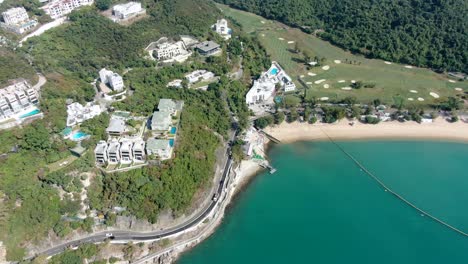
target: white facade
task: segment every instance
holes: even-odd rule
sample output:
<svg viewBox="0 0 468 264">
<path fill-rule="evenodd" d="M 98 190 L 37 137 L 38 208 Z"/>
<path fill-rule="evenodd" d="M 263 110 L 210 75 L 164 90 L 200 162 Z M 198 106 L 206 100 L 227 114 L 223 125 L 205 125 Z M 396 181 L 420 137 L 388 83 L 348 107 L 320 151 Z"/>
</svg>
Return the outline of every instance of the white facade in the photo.
<svg viewBox="0 0 468 264">
<path fill-rule="evenodd" d="M 204 70 L 197 70 L 189 74 L 185 75 L 185 77 L 191 85 L 192 84 L 200 81 L 204 81 L 209 80 L 215 77 L 214 73 Z"/>
<path fill-rule="evenodd" d="M 185 61 L 190 55 L 191 57 L 192 52 L 188 50 L 184 42 L 185 41 L 176 41 L 178 42 L 169 41 L 168 38 L 163 37 L 156 42 L 151 43 L 146 49 L 150 54 L 153 59 L 164 62 L 175 62 L 173 61 L 181 62 Z"/>
<path fill-rule="evenodd" d="M 263 73 L 259 79 L 255 81 L 252 87 L 249 91 L 246 96 L 246 102 L 249 106 L 255 104 L 263 104 L 268 101 L 271 101 L 276 91 L 276 85 L 279 84 L 283 88 L 285 92 L 294 91 L 296 87 L 291 78 L 285 72 L 277 62 L 272 62 L 272 64 L 268 71 Z"/>
<path fill-rule="evenodd" d="M 101 107 L 90 102 L 88 103 L 84 106 L 77 102 L 76 102 L 67 106 L 67 126 L 72 127 L 85 121 L 86 120 L 93 118 L 101 114 L 103 112 L 102 111 Z"/>
<path fill-rule="evenodd" d="M 118 74 L 104 68 L 99 72 L 99 75 L 101 80 L 104 84 L 108 84 L 113 90 L 119 92 L 123 90 L 124 89 L 124 85 L 123 78 Z"/>
<path fill-rule="evenodd" d="M 29 85 L 27 81 L 23 80 L 17 82 L 14 84 L 0 89 L 0 119 L 7 118 L 11 117 L 21 111 L 26 109 L 32 105 L 39 103 L 39 91 Z"/>
<path fill-rule="evenodd" d="M 17 8 L 12 8 L 2 13 L 3 19 L 6 24 L 11 25 L 19 24 L 25 22 L 29 20 L 29 16 L 26 11 L 24 7 L 15 7 Z"/>
<path fill-rule="evenodd" d="M 108 160 L 107 152 L 108 144 L 104 141 L 100 140 L 102 141 L 99 141 L 94 151 L 96 160 L 97 163 L 102 165 L 106 163 Z"/>
<path fill-rule="evenodd" d="M 113 16 L 118 19 L 122 20 L 127 19 L 136 15 L 145 13 L 145 11 L 142 7 L 141 3 L 135 2 L 127 2 L 129 3 L 115 5 L 113 8 Z"/>
<path fill-rule="evenodd" d="M 0 23 L 1 27 L 16 33 L 21 34 L 37 26 L 38 22 L 36 20 L 30 19 L 24 7 L 15 7 L 17 8 L 12 8 L 2 13 L 4 23 Z"/>
<path fill-rule="evenodd" d="M 221 19 L 216 21 L 218 22 L 212 26 L 215 31 L 225 39 L 227 40 L 231 38 L 232 30 L 228 27 L 228 23 L 226 19 Z"/>
<path fill-rule="evenodd" d="M 132 163 L 133 159 L 133 142 L 124 140 L 122 140 L 120 144 L 120 163 L 124 164 L 128 164 Z"/>
<path fill-rule="evenodd" d="M 94 2 L 94 0 L 53 0 L 41 8 L 53 19 L 56 19 L 60 17 L 64 16 L 72 12 L 73 10 L 82 6 L 88 5 L 92 5 Z"/>
<path fill-rule="evenodd" d="M 106 163 L 113 164 L 130 164 L 134 162 L 139 163 L 145 162 L 146 157 L 145 148 L 145 143 L 143 140 L 139 139 L 136 140 L 122 139 L 118 141 L 114 139 L 108 142 L 102 140 L 98 142 L 98 143 L 94 151 L 97 165 L 105 165 Z"/>
<path fill-rule="evenodd" d="M 113 164 L 117 164 L 119 163 L 121 158 L 120 155 L 120 143 L 117 141 L 111 141 L 108 145 L 107 151 L 108 163 Z"/>
<path fill-rule="evenodd" d="M 150 138 L 147 142 L 146 147 L 146 151 L 148 155 L 154 155 L 156 156 L 161 160 L 171 159 L 173 149 L 171 145 L 169 140 L 162 139 L 158 139 Z"/>
</svg>

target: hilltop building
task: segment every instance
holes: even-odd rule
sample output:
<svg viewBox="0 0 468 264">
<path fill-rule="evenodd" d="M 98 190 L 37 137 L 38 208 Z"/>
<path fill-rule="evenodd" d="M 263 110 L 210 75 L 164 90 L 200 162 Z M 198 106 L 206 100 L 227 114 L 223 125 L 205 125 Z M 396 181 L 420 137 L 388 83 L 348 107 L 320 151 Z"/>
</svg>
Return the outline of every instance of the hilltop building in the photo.
<svg viewBox="0 0 468 264">
<path fill-rule="evenodd" d="M 81 123 L 85 121 L 86 120 L 91 119 L 101 114 L 103 111 L 99 105 L 95 105 L 94 103 L 90 102 L 86 103 L 85 106 L 84 106 L 77 102 L 67 105 L 67 125 L 68 127 L 72 127 Z"/>
<path fill-rule="evenodd" d="M 21 112 L 30 108 L 30 106 L 35 105 L 39 103 L 39 91 L 32 87 L 30 85 L 26 80 L 17 80 L 14 84 L 0 89 L 0 120 L 5 118 L 9 118 Z"/>
<path fill-rule="evenodd" d="M 296 87 L 291 78 L 285 72 L 277 62 L 272 62 L 270 69 L 262 74 L 259 79 L 255 81 L 252 87 L 249 91 L 246 96 L 246 102 L 250 107 L 256 104 L 273 104 L 273 98 L 276 92 L 276 87 L 278 84 L 283 88 L 285 92 L 294 91 Z"/>
<path fill-rule="evenodd" d="M 115 118 L 111 118 L 109 124 L 108 128 L 106 129 L 106 133 L 110 136 L 118 137 L 123 135 L 127 132 L 126 125 L 124 120 Z"/>
<path fill-rule="evenodd" d="M 73 10 L 86 5 L 92 5 L 94 2 L 94 0 L 52 0 L 42 7 L 41 7 L 45 12 L 47 14 L 53 19 L 56 19 L 66 15 L 72 12 Z"/>
<path fill-rule="evenodd" d="M 141 15 L 146 13 L 146 10 L 142 8 L 142 7 L 141 3 L 137 2 L 127 2 L 129 3 L 115 5 L 112 10 L 113 16 L 114 21 L 120 20 L 124 20 Z"/>
<path fill-rule="evenodd" d="M 213 31 L 214 30 L 226 40 L 228 40 L 231 38 L 232 32 L 232 28 L 231 30 L 228 26 L 228 23 L 226 19 L 221 19 L 216 21 L 218 22 L 212 26 Z"/>
<path fill-rule="evenodd" d="M 177 112 L 182 110 L 183 106 L 183 102 L 177 102 L 173 100 L 169 99 L 160 99 L 158 106 L 158 111 L 154 111 L 151 121 L 151 129 L 155 131 L 163 132 L 171 130 L 172 125 L 172 119 L 177 113 Z"/>
<path fill-rule="evenodd" d="M 185 41 L 170 41 L 168 38 L 164 37 L 155 42 L 151 43 L 146 49 L 149 53 L 152 58 L 159 61 L 167 63 L 172 62 L 182 62 L 186 60 L 191 56 L 192 52 L 188 50 L 184 42 Z"/>
<path fill-rule="evenodd" d="M 102 165 L 106 163 L 108 159 L 107 153 L 108 143 L 102 140 L 100 141 L 99 141 L 94 151 L 96 160 L 97 163 Z"/>
<path fill-rule="evenodd" d="M 158 159 L 163 160 L 171 159 L 173 148 L 170 140 L 163 139 L 159 139 L 149 138 L 147 142 L 146 147 L 146 151 L 148 155 L 149 156 L 153 155 L 157 157 Z"/>
<path fill-rule="evenodd" d="M 203 56 L 210 56 L 218 54 L 221 52 L 221 48 L 220 45 L 215 42 L 211 41 L 205 41 L 195 45 L 195 49 Z"/>
<path fill-rule="evenodd" d="M 214 78 L 216 76 L 212 72 L 204 70 L 197 70 L 185 75 L 185 77 L 189 83 L 190 84 L 192 84 L 201 81 L 206 81 Z"/>
<path fill-rule="evenodd" d="M 38 22 L 34 19 L 30 19 L 28 14 L 24 7 L 17 7 L 9 9 L 2 13 L 4 23 L 0 23 L 0 26 L 5 29 L 16 33 L 21 34 L 32 29 L 37 26 Z"/>
<path fill-rule="evenodd" d="M 107 68 L 103 68 L 99 73 L 100 78 L 102 83 L 103 83 L 110 86 L 114 91 L 119 92 L 123 90 L 124 89 L 124 85 L 123 78 L 118 74 L 106 69 Z"/>
</svg>

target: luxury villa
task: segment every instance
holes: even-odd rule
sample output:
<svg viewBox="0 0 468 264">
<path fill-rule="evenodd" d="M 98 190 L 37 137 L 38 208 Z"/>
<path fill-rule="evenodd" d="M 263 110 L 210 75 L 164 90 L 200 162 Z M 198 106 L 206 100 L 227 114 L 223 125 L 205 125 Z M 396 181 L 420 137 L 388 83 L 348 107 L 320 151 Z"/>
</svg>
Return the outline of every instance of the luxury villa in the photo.
<svg viewBox="0 0 468 264">
<path fill-rule="evenodd" d="M 39 91 L 32 87 L 30 85 L 25 79 L 21 79 L 16 81 L 11 85 L 0 89 L 0 120 L 21 116 L 27 112 L 36 109 L 35 111 L 38 111 L 35 105 L 39 104 Z"/>
<path fill-rule="evenodd" d="M 203 56 L 211 56 L 219 54 L 222 51 L 220 45 L 215 42 L 211 41 L 204 41 L 194 46 L 195 50 L 198 51 L 199 54 Z"/>
<path fill-rule="evenodd" d="M 33 19 L 30 19 L 28 13 L 24 7 L 17 7 L 9 9 L 2 13 L 3 19 L 4 22 L 0 23 L 0 26 L 5 29 L 13 32 L 18 34 L 22 34 L 32 29 L 38 25 L 37 21 Z"/>
<path fill-rule="evenodd" d="M 41 7 L 45 12 L 47 14 L 53 19 L 56 19 L 66 15 L 72 12 L 73 10 L 78 8 L 82 6 L 91 5 L 94 3 L 94 0 L 51 0 L 51 1 L 42 7 Z"/>
<path fill-rule="evenodd" d="M 112 9 L 112 19 L 113 21 L 117 21 L 126 20 L 140 15 L 144 15 L 146 12 L 146 10 L 142 8 L 142 7 L 141 3 L 137 2 L 127 2 L 129 3 L 115 5 Z"/>
<path fill-rule="evenodd" d="M 186 46 L 184 41 L 180 40 L 181 41 L 170 41 L 168 38 L 164 37 L 157 41 L 150 44 L 145 50 L 148 51 L 151 58 L 165 63 L 174 62 L 182 62 L 188 59 L 192 54 L 192 53 Z"/>
<path fill-rule="evenodd" d="M 285 72 L 277 62 L 272 62 L 270 69 L 262 74 L 258 80 L 254 81 L 252 88 L 249 91 L 246 96 L 246 102 L 249 107 L 259 104 L 273 104 L 274 96 L 276 92 L 276 87 L 278 83 L 284 91 L 287 92 L 294 91 L 296 87 L 291 78 Z"/>
<path fill-rule="evenodd" d="M 226 40 L 228 40 L 230 39 L 232 34 L 232 30 L 228 27 L 228 23 L 226 19 L 221 19 L 216 21 L 218 22 L 212 26 L 212 29 Z"/>
<path fill-rule="evenodd" d="M 91 102 L 86 103 L 85 106 L 77 102 L 75 102 L 67 105 L 67 126 L 70 127 L 80 124 L 86 120 L 91 119 L 99 115 L 103 112 L 103 110 L 100 106 L 95 104 Z"/>
<path fill-rule="evenodd" d="M 107 68 L 104 68 L 99 71 L 99 74 L 101 82 L 111 87 L 114 91 L 118 92 L 123 91 L 124 87 L 124 85 L 123 78 L 118 74 L 106 69 Z"/>
</svg>

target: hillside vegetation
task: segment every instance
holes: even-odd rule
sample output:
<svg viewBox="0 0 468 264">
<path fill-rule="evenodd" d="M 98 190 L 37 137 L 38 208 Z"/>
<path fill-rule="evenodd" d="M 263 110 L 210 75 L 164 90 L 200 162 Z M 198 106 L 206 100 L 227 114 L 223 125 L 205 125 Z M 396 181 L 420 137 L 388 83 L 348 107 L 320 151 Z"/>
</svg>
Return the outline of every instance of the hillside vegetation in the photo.
<svg viewBox="0 0 468 264">
<path fill-rule="evenodd" d="M 278 20 L 289 25 L 300 27 L 309 32 L 321 32 L 315 30 L 324 29 L 320 36 L 334 44 L 349 50 L 377 58 L 424 67 L 429 67 L 436 70 L 463 71 L 468 72 L 468 6 L 468 2 L 463 0 L 442 1 L 432 0 L 385 0 L 381 1 L 369 0 L 331 0 L 327 1 L 311 0 L 217 0 L 218 2 L 261 15 L 267 18 Z"/>
<path fill-rule="evenodd" d="M 24 78 L 30 80 L 28 81 L 33 81 L 35 77 L 34 76 L 35 71 L 32 66 L 30 66 L 28 62 L 20 56 L 5 48 L 0 47 L 0 87 L 7 85 L 9 80 L 20 78 Z"/>
</svg>

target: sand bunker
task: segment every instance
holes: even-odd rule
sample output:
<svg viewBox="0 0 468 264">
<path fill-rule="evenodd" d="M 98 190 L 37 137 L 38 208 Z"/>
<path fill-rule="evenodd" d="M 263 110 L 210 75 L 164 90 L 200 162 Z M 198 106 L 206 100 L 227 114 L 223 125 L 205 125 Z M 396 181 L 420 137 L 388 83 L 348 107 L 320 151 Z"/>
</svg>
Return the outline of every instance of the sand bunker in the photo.
<svg viewBox="0 0 468 264">
<path fill-rule="evenodd" d="M 308 75 L 311 76 L 316 76 L 316 74 L 311 72 L 309 72 Z"/>
<path fill-rule="evenodd" d="M 341 60 L 334 60 L 335 65 L 336 64 L 340 64 L 341 62 Z"/>
<path fill-rule="evenodd" d="M 343 83 L 347 81 L 344 80 L 339 80 L 338 83 Z"/>
<path fill-rule="evenodd" d="M 407 98 L 409 102 L 410 101 L 414 101 L 414 99 L 412 98 Z"/>
<path fill-rule="evenodd" d="M 414 90 L 410 90 L 411 93 L 418 93 L 418 91 Z"/>
<path fill-rule="evenodd" d="M 424 99 L 420 97 L 419 96 L 418 101 L 424 101 Z"/>
<path fill-rule="evenodd" d="M 412 69 L 413 67 L 414 66 L 407 65 L 403 67 L 406 67 L 404 68 Z"/>
<path fill-rule="evenodd" d="M 440 97 L 437 93 L 431 92 L 430 95 L 435 98 L 440 98 Z"/>
<path fill-rule="evenodd" d="M 307 85 L 311 85 L 313 83 L 311 82 L 306 82 Z"/>
<path fill-rule="evenodd" d="M 352 90 L 352 88 L 350 87 L 344 87 L 340 89 L 344 90 Z"/>
<path fill-rule="evenodd" d="M 325 79 L 320 79 L 322 80 L 318 80 L 313 83 L 318 84 L 319 84 L 327 80 Z"/>
<path fill-rule="evenodd" d="M 321 68 L 324 70 L 329 70 L 330 68 L 330 66 L 328 65 L 324 66 Z"/>
<path fill-rule="evenodd" d="M 453 88 L 457 91 L 463 91 L 463 89 L 461 88 L 456 87 L 458 88 Z"/>
<path fill-rule="evenodd" d="M 328 89 L 330 87 L 329 84 L 325 84 L 322 86 L 326 89 Z"/>
<path fill-rule="evenodd" d="M 449 80 L 450 83 L 456 83 L 456 81 L 454 80 Z"/>
<path fill-rule="evenodd" d="M 384 61 L 385 64 L 391 65 L 392 63 L 388 61 Z"/>
<path fill-rule="evenodd" d="M 285 39 L 283 38 L 277 38 L 282 41 Z"/>
<path fill-rule="evenodd" d="M 292 41 L 289 41 L 286 43 L 290 44 L 294 44 L 296 42 Z"/>
<path fill-rule="evenodd" d="M 330 98 L 326 97 L 321 97 L 320 100 L 322 101 L 326 101 Z"/>
</svg>

